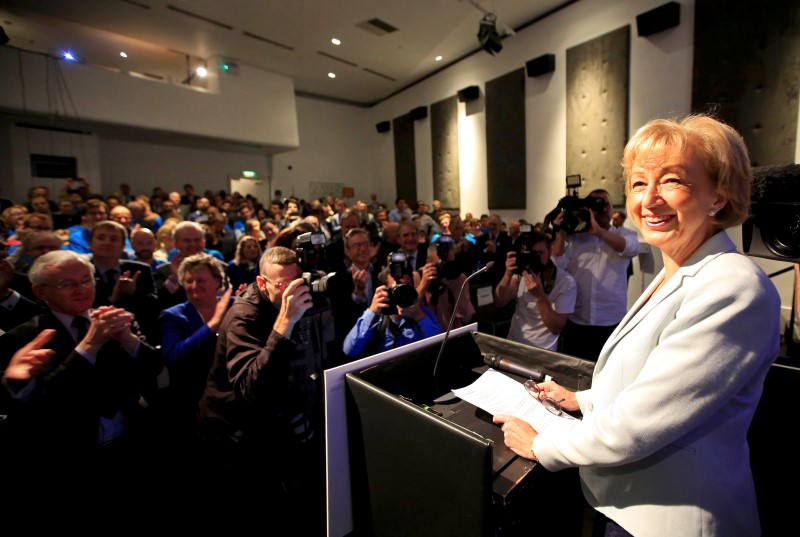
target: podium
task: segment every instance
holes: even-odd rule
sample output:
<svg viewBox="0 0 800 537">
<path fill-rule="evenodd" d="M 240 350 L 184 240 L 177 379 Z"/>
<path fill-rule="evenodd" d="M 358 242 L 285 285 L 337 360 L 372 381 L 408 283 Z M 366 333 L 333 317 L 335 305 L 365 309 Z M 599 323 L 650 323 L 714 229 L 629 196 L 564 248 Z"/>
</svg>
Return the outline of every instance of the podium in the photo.
<svg viewBox="0 0 800 537">
<path fill-rule="evenodd" d="M 475 331 L 449 339 L 434 379 L 433 372 L 439 347 L 426 347 L 346 375 L 347 413 L 354 528 L 354 535 L 448 535 L 469 536 L 530 534 L 552 523 L 564 535 L 580 535 L 583 504 L 576 472 L 565 471 L 551 474 L 532 461 L 517 456 L 504 445 L 502 432 L 489 414 L 452 395 L 449 390 L 471 384 L 485 369 L 483 353 L 495 353 L 522 361 L 555 377 L 562 385 L 575 389 L 589 388 L 594 364 L 580 359 L 510 342 Z M 526 379 L 508 374 L 521 382 Z"/>
</svg>

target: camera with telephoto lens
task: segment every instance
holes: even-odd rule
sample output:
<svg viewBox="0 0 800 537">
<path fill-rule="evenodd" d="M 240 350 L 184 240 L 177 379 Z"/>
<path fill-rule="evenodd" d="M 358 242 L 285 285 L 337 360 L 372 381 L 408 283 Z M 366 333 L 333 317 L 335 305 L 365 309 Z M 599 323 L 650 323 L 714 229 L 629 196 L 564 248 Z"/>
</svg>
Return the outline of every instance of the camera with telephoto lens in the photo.
<svg viewBox="0 0 800 537">
<path fill-rule="evenodd" d="M 562 222 L 557 229 L 563 230 L 568 234 L 587 232 L 591 230 L 591 219 L 590 210 L 599 213 L 606 209 L 605 199 L 589 196 L 582 198 L 578 197 L 577 189 L 581 183 L 580 175 L 567 176 L 567 188 L 572 190 L 571 194 L 564 197 L 560 200 L 556 208 L 547 214 L 544 221 L 546 230 L 555 227 L 552 223 L 563 210 L 564 214 Z"/>
<path fill-rule="evenodd" d="M 437 279 L 443 279 L 454 280 L 461 274 L 461 270 L 456 262 L 448 260 L 449 254 L 454 246 L 454 242 L 452 236 L 448 235 L 440 235 L 437 241 L 437 255 L 439 260 L 436 265 L 437 275 Z"/>
<path fill-rule="evenodd" d="M 324 248 L 326 241 L 324 233 L 317 231 L 304 233 L 298 236 L 296 240 L 295 250 L 300 268 L 303 271 L 302 278 L 306 284 L 311 290 L 313 300 L 315 305 L 321 305 L 325 302 L 325 298 L 327 293 L 327 284 L 329 275 L 319 272 L 319 265 L 324 256 Z"/>
<path fill-rule="evenodd" d="M 413 283 L 413 269 L 408 265 L 406 253 L 402 252 L 390 253 L 389 266 L 389 273 L 393 278 L 395 283 L 390 287 L 385 288 L 389 299 L 389 305 L 381 310 L 384 315 L 398 314 L 398 307 L 406 308 L 412 306 L 417 302 L 418 298 L 417 292 L 413 285 L 405 284 L 401 282 L 404 275 L 410 276 Z"/>
<path fill-rule="evenodd" d="M 533 251 L 534 245 L 547 240 L 547 236 L 540 233 L 534 232 L 530 224 L 521 224 L 519 237 L 517 241 L 515 250 L 516 254 L 515 260 L 516 264 L 515 274 L 522 274 L 525 270 L 535 274 L 541 274 L 544 269 L 540 255 Z"/>
</svg>

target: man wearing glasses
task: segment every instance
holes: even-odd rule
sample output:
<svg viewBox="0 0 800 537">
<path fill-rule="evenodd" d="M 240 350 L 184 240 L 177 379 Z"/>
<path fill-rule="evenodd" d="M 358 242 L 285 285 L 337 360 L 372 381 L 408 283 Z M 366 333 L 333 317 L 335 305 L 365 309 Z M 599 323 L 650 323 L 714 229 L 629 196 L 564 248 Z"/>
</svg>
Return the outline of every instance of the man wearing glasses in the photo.
<svg viewBox="0 0 800 537">
<path fill-rule="evenodd" d="M 309 505 L 300 495 L 309 492 L 310 481 L 324 479 L 324 470 L 316 466 L 323 458 L 321 453 L 310 452 L 314 435 L 307 416 L 308 410 L 303 391 L 308 386 L 295 377 L 292 365 L 301 337 L 295 327 L 313 303 L 310 288 L 305 284 L 295 251 L 276 245 L 268 249 L 259 262 L 259 276 L 234 302 L 219 328 L 216 352 L 198 414 L 201 433 L 208 455 L 198 463 L 213 468 L 202 473 L 202 486 L 208 488 L 208 477 L 220 480 L 210 485 L 239 507 L 272 508 L 286 516 L 294 508 Z M 293 522 L 308 521 L 309 513 L 299 517 L 290 517 Z M 312 492 L 321 494 L 323 481 Z"/>
<path fill-rule="evenodd" d="M 328 291 L 334 323 L 335 341 L 335 348 L 332 353 L 333 367 L 349 361 L 344 354 L 343 345 L 345 338 L 365 309 L 371 304 L 377 284 L 380 267 L 374 267 L 370 262 L 370 237 L 368 231 L 362 228 L 351 228 L 344 237 L 344 249 L 348 266 L 343 270 L 339 270 L 328 279 Z M 346 218 L 341 227 L 345 227 Z"/>
<path fill-rule="evenodd" d="M 42 348 L 52 350 L 48 373 L 41 378 L 5 383 L 13 398 L 24 404 L 28 411 L 15 430 L 14 442 L 31 449 L 44 446 L 51 450 L 74 449 L 86 464 L 94 464 L 102 447 L 104 455 L 103 462 L 109 465 L 98 469 L 112 472 L 133 471 L 135 463 L 121 456 L 120 448 L 140 449 L 136 426 L 146 420 L 147 398 L 154 395 L 157 376 L 162 370 L 160 355 L 139 334 L 132 314 L 120 308 L 109 306 L 91 309 L 95 298 L 95 281 L 93 267 L 87 259 L 71 251 L 59 250 L 44 254 L 35 261 L 29 272 L 33 292 L 49 309 L 0 337 L 0 369 L 4 369 L 13 355 L 43 333 L 51 334 L 51 338 L 42 344 Z"/>
</svg>

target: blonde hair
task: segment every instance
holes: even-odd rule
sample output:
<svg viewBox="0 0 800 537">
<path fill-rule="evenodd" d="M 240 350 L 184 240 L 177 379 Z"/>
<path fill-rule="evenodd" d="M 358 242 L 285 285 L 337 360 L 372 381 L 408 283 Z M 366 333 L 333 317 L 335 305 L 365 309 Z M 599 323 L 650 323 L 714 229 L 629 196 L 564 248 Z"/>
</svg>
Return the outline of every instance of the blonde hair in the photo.
<svg viewBox="0 0 800 537">
<path fill-rule="evenodd" d="M 749 215 L 752 177 L 752 172 L 747 148 L 740 134 L 730 126 L 705 114 L 692 114 L 681 120 L 665 119 L 652 120 L 640 128 L 625 146 L 622 162 L 624 174 L 626 196 L 630 190 L 630 177 L 633 164 L 639 154 L 656 151 L 661 151 L 666 148 L 689 149 L 700 159 L 714 187 L 728 198 L 728 203 L 713 216 L 713 224 L 721 229 L 738 225 L 745 221 Z"/>
</svg>

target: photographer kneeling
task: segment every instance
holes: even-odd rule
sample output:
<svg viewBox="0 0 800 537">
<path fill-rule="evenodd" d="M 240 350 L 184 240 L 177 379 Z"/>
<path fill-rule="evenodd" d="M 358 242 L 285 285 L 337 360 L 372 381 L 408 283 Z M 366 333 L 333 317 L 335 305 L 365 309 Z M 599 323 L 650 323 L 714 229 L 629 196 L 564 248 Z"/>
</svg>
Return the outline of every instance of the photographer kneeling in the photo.
<svg viewBox="0 0 800 537">
<path fill-rule="evenodd" d="M 503 277 L 494 291 L 494 302 L 496 307 L 503 307 L 516 295 L 517 301 L 508 336 L 509 340 L 550 350 L 556 350 L 560 333 L 566 324 L 568 315 L 574 311 L 577 292 L 576 283 L 570 274 L 563 270 L 559 270 L 550 259 L 550 245 L 547 235 L 531 231 L 531 225 L 524 224 L 521 228 L 517 249 L 508 253 Z"/>
<path fill-rule="evenodd" d="M 391 255 L 389 266 L 380 273 L 378 278 L 381 285 L 375 291 L 371 305 L 361 316 L 345 338 L 343 351 L 351 358 L 361 358 L 398 347 L 442 333 L 433 311 L 419 304 L 416 287 L 419 283 L 419 273 L 407 267 L 405 254 L 398 252 Z"/>
</svg>

